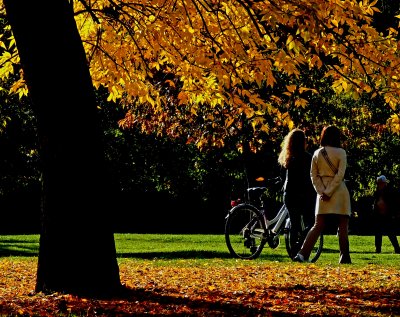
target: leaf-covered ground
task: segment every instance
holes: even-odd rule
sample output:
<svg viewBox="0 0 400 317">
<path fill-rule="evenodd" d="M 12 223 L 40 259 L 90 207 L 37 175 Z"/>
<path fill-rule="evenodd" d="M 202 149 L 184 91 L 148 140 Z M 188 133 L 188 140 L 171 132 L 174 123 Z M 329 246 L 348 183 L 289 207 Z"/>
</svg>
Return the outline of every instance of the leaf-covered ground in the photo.
<svg viewBox="0 0 400 317">
<path fill-rule="evenodd" d="M 136 315 L 229 316 L 400 316 L 400 271 L 395 268 L 384 268 L 370 265 L 362 268 L 349 265 L 320 266 L 312 264 L 257 262 L 238 262 L 234 264 L 192 264 L 183 260 L 179 263 L 158 265 L 155 261 L 124 261 L 120 263 L 120 273 L 122 282 L 127 286 L 128 290 L 123 296 L 111 299 L 91 299 L 62 294 L 47 295 L 34 293 L 36 265 L 35 258 L 18 262 L 4 257 L 0 262 L 0 316 L 18 315 L 23 316 L 128 316 Z"/>
</svg>

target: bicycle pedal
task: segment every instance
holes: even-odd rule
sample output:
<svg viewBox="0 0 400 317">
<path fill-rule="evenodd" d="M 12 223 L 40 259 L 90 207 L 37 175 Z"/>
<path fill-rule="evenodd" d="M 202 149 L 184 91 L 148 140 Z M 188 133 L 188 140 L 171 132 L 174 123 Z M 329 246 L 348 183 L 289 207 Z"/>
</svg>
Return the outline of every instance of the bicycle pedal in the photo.
<svg viewBox="0 0 400 317">
<path fill-rule="evenodd" d="M 277 248 L 278 247 L 280 243 L 280 239 L 279 235 L 276 235 L 269 237 L 267 240 L 269 246 L 273 249 Z"/>
<path fill-rule="evenodd" d="M 244 241 L 244 245 L 246 248 L 250 248 L 254 247 L 255 243 L 254 239 L 250 238 L 246 238 Z"/>
<path fill-rule="evenodd" d="M 275 233 L 270 229 L 266 229 L 263 233 L 263 237 L 270 237 L 275 235 Z"/>
</svg>

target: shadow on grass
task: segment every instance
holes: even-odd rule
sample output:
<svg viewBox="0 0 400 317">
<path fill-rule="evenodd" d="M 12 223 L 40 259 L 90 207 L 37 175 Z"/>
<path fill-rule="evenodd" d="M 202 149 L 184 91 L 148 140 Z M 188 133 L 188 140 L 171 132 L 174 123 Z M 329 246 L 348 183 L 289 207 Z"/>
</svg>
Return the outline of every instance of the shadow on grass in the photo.
<svg viewBox="0 0 400 317">
<path fill-rule="evenodd" d="M 228 252 L 208 251 L 170 251 L 164 252 L 158 251 L 160 252 L 141 252 L 123 253 L 117 252 L 117 258 L 128 258 L 149 259 L 203 259 L 226 258 L 233 258 Z"/>
<path fill-rule="evenodd" d="M 126 258 L 149 259 L 165 259 L 169 260 L 178 259 L 233 259 L 233 258 L 228 251 L 215 251 L 193 250 L 182 250 L 180 251 L 168 251 L 146 252 L 117 252 L 117 258 Z M 34 257 L 38 256 L 38 242 L 30 240 L 13 239 L 1 240 L 0 238 L 0 257 L 20 256 L 29 257 Z M 288 260 L 288 256 L 277 255 L 261 254 L 260 259 L 283 262 Z"/>
<path fill-rule="evenodd" d="M 224 252 L 220 251 L 193 251 L 186 251 L 148 252 L 117 253 L 117 258 L 126 258 L 149 259 L 164 259 L 168 260 L 181 259 L 235 259 L 228 251 Z M 280 262 L 284 262 L 291 261 L 287 255 L 273 254 L 261 254 L 259 258 L 260 260 L 264 260 Z M 237 259 L 240 261 L 255 261 L 253 260 Z"/>
<path fill-rule="evenodd" d="M 376 254 L 375 251 L 371 249 L 371 251 L 356 250 L 352 250 L 350 246 L 350 254 Z M 340 254 L 339 247 L 335 249 L 325 248 L 323 249 L 322 254 L 325 253 L 333 253 Z"/>
<path fill-rule="evenodd" d="M 26 240 L 20 239 L 0 239 L 0 257 L 19 256 L 30 257 L 34 257 L 38 255 L 38 242 L 27 239 Z"/>
</svg>

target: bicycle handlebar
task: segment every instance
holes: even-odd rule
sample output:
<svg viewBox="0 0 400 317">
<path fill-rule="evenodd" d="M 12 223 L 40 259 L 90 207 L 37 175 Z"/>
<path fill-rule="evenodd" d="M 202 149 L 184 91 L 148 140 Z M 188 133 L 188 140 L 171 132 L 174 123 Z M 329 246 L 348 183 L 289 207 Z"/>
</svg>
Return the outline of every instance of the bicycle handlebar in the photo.
<svg viewBox="0 0 400 317">
<path fill-rule="evenodd" d="M 283 182 L 282 178 L 279 175 L 278 177 L 270 178 L 263 181 L 268 185 L 264 186 L 258 186 L 250 187 L 246 190 L 249 192 L 252 191 L 261 190 L 265 190 L 269 187 L 276 185 Z"/>
<path fill-rule="evenodd" d="M 261 190 L 265 190 L 268 188 L 264 186 L 258 186 L 256 187 L 251 187 L 247 189 L 249 191 L 247 192 Z"/>
<path fill-rule="evenodd" d="M 283 182 L 283 180 L 281 176 L 279 176 L 277 177 L 271 178 L 266 180 L 267 183 L 279 184 L 279 183 Z"/>
</svg>

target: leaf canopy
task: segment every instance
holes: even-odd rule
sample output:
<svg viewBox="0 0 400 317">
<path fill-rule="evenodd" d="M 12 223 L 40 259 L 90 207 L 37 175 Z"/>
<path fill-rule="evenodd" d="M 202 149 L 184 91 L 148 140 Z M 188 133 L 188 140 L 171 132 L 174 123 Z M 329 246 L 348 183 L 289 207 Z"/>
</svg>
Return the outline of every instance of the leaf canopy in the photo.
<svg viewBox="0 0 400 317">
<path fill-rule="evenodd" d="M 388 123 L 393 132 L 400 133 L 398 107 L 400 95 L 399 68 L 400 64 L 398 30 L 390 27 L 383 35 L 372 26 L 374 13 L 379 11 L 375 6 L 378 1 L 328 0 L 271 0 L 267 1 L 245 0 L 141 0 L 134 2 L 127 0 L 102 0 L 91 2 L 81 0 L 73 2 L 76 19 L 87 55 L 94 87 L 107 87 L 109 93 L 108 100 L 126 108 L 126 117 L 119 122 L 122 127 L 139 127 L 142 131 L 175 137 L 182 136 L 199 147 L 223 146 L 225 138 L 238 133 L 247 123 L 255 131 L 268 132 L 277 126 L 293 127 L 295 123 L 287 112 L 291 107 L 302 108 L 309 107 L 310 95 L 319 93 L 314 86 L 299 79 L 306 69 L 316 70 L 331 80 L 333 91 L 356 99 L 365 94 L 375 97 L 382 96 L 391 110 Z M 0 78 L 5 81 L 13 74 L 19 61 L 14 40 L 7 25 L 0 43 L 3 50 L 0 60 Z M 21 73 L 10 91 L 22 96 L 28 94 Z"/>
</svg>

